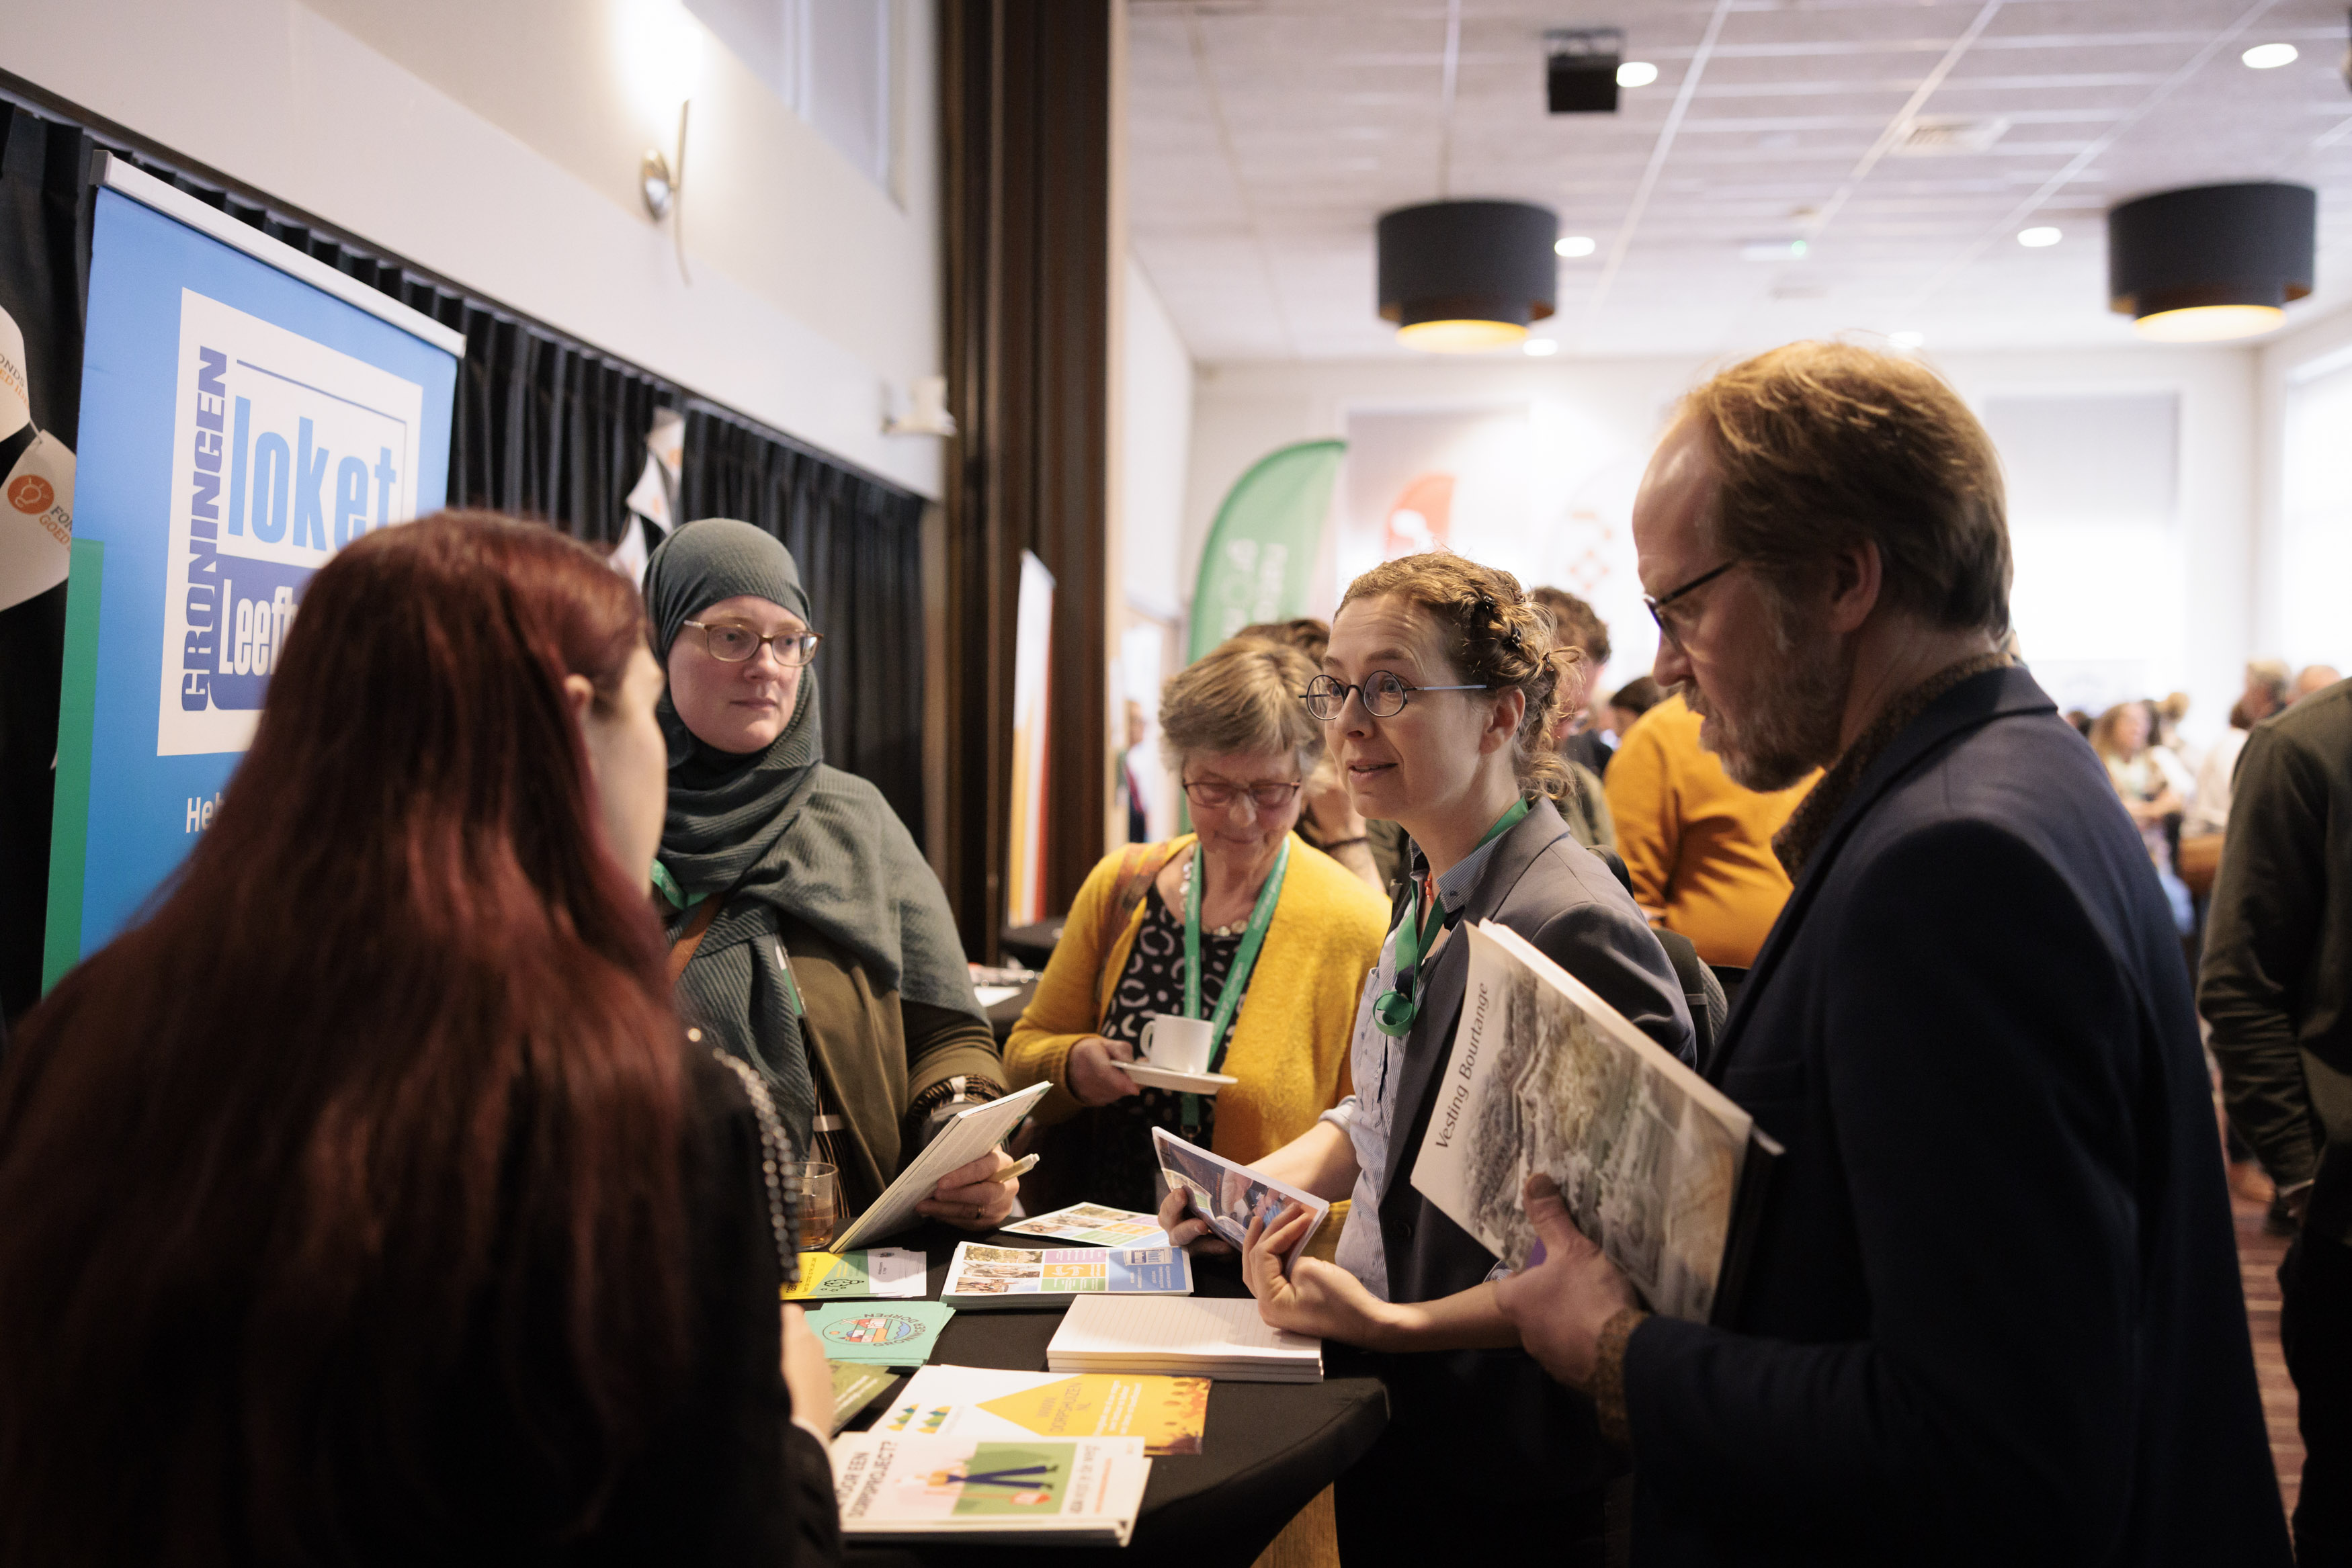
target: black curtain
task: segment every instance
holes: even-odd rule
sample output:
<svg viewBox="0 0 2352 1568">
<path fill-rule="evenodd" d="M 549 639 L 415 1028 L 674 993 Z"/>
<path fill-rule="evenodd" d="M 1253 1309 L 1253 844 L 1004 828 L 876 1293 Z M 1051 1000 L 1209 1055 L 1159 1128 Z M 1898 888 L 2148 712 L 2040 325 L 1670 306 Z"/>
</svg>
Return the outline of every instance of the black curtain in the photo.
<svg viewBox="0 0 2352 1568">
<path fill-rule="evenodd" d="M 25 329 L 37 425 L 75 447 L 96 152 L 106 152 L 464 334 L 467 342 L 455 396 L 448 503 L 536 517 L 600 549 L 611 549 L 635 523 L 625 504 L 646 461 L 644 439 L 658 407 L 681 408 L 687 417 L 681 516 L 735 516 L 771 530 L 794 551 L 825 642 L 817 660 L 824 694 L 826 759 L 877 784 L 920 842 L 923 836 L 920 499 L 697 397 L 684 389 L 330 229 L 0 72 L 5 144 L 0 165 L 0 299 Z M 15 1018 L 37 997 L 44 923 L 65 588 L 0 614 L 0 1015 Z"/>
<path fill-rule="evenodd" d="M 846 468 L 716 405 L 695 400 L 686 404 L 686 444 L 679 498 L 684 517 L 731 517 L 777 536 L 793 553 L 810 597 L 814 629 L 825 635 L 814 668 L 821 684 L 825 760 L 873 781 L 920 844 L 925 841 L 922 750 L 924 674 L 919 498 Z"/>
</svg>

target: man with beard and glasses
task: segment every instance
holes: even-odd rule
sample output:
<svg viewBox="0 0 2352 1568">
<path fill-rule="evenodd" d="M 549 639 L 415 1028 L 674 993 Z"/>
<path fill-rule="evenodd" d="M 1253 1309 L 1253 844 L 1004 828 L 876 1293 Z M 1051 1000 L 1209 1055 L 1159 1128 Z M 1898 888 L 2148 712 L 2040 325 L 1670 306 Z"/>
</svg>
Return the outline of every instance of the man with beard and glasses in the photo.
<svg viewBox="0 0 2352 1568">
<path fill-rule="evenodd" d="M 1655 673 L 1703 715 L 1703 738 L 1737 782 L 1768 791 L 1826 769 L 1775 841 L 1795 885 L 1706 1071 L 1785 1148 L 1757 1224 L 1745 1281 L 1706 1324 L 1646 1315 L 1618 1270 L 1575 1228 L 1548 1178 L 1528 1187 L 1544 1260 L 1496 1286 L 1503 1309 L 1551 1375 L 1594 1397 L 1601 1427 L 1633 1458 L 1636 1563 L 2285 1564 L 2289 1551 L 2259 1402 L 2218 1148 L 2187 977 L 2156 874 L 2101 766 L 2029 674 L 2002 654 L 2011 565 L 1998 464 L 1987 435 L 1952 390 L 1915 361 L 1812 342 L 1749 360 L 1693 392 L 1651 464 L 1633 512 L 1641 575 L 1663 633 Z"/>
</svg>

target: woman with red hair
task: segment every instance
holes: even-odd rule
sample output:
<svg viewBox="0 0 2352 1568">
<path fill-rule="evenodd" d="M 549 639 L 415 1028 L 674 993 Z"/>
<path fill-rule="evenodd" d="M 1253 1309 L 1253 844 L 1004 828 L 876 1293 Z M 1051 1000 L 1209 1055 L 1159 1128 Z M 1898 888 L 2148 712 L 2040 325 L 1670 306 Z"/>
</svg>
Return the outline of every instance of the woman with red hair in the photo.
<svg viewBox="0 0 2352 1568">
<path fill-rule="evenodd" d="M 663 823 L 664 752 L 643 612 L 627 581 L 551 530 L 483 514 L 446 514 L 354 542 L 311 581 L 251 748 L 214 824 L 147 917 L 68 976 L 24 1024 L 0 1078 L 0 1563 L 50 1563 L 823 1562 L 839 1554 L 824 1445 L 831 1387 L 821 1352 L 777 1292 L 791 1259 L 787 1216 L 761 1164 L 789 1154 L 734 1071 L 681 1038 L 642 883 Z"/>
</svg>

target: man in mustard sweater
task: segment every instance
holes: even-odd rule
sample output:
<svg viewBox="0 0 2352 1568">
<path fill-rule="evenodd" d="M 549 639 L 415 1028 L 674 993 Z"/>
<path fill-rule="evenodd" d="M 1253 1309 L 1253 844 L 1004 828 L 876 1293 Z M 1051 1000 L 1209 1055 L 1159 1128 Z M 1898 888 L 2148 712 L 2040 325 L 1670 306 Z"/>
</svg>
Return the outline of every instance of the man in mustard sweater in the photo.
<svg viewBox="0 0 2352 1568">
<path fill-rule="evenodd" d="M 1749 967 L 1790 892 L 1790 880 L 1770 841 L 1819 777 L 1818 769 L 1790 789 L 1759 794 L 1731 781 L 1717 757 L 1700 747 L 1701 720 L 1678 694 L 1653 707 L 1624 735 L 1605 779 L 1606 793 L 1636 901 L 1654 922 L 1690 939 L 1702 959 L 1714 967 Z"/>
</svg>

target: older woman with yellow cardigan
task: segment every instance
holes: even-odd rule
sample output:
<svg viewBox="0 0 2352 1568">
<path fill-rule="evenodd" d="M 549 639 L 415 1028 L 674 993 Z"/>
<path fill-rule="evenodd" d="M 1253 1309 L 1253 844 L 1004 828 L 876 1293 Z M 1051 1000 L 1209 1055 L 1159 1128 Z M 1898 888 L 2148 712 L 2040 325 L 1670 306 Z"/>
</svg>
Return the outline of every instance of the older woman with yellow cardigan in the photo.
<svg viewBox="0 0 2352 1568">
<path fill-rule="evenodd" d="M 1250 1162 L 1299 1136 L 1349 1092 L 1349 1040 L 1360 988 L 1381 951 L 1388 912 L 1381 898 L 1343 866 L 1295 835 L 1302 788 L 1323 759 L 1323 735 L 1298 698 L 1317 673 L 1294 648 L 1235 638 L 1171 679 L 1164 690 L 1160 721 L 1199 831 L 1160 844 L 1130 846 L 1100 862 L 1077 894 L 1055 952 L 1004 1052 L 1009 1084 L 1055 1083 L 1036 1116 L 1044 1124 L 1083 1118 L 1055 1137 L 1056 1192 L 1134 1210 L 1156 1208 L 1151 1128 L 1160 1126 L 1236 1161 Z M 1120 1064 L 1136 1060 L 1142 1025 L 1160 1014 L 1207 1019 L 1215 1030 L 1213 1070 L 1238 1080 L 1213 1097 L 1139 1085 Z M 1201 979 L 1187 983 L 1196 952 Z"/>
</svg>

